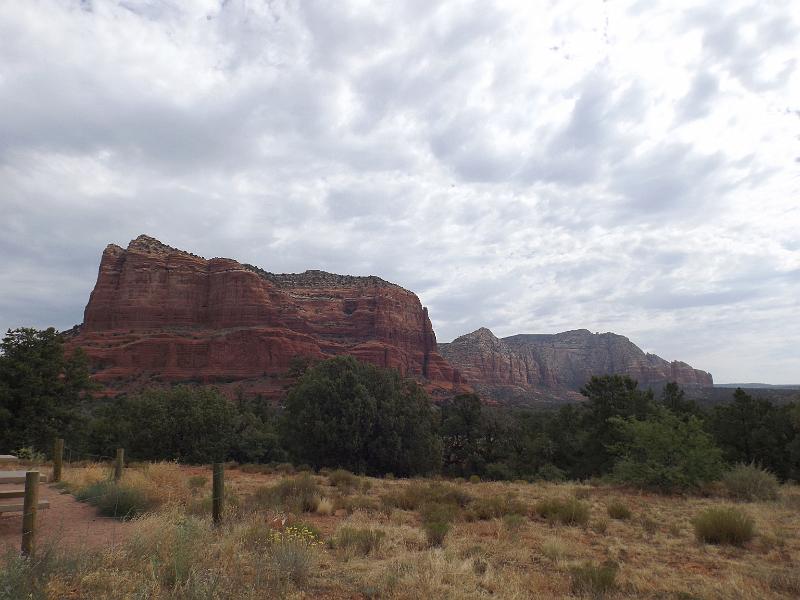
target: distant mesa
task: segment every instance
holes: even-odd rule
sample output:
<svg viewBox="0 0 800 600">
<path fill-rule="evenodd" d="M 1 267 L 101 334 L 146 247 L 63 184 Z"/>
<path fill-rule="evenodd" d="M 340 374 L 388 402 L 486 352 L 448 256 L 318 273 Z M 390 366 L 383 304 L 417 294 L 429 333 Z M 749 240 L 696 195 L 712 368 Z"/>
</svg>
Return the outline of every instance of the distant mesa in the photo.
<svg viewBox="0 0 800 600">
<path fill-rule="evenodd" d="M 69 344 L 82 347 L 91 359 L 94 378 L 107 386 L 110 393 L 154 382 L 194 382 L 241 386 L 248 392 L 279 396 L 286 382 L 281 379 L 296 357 L 323 358 L 345 353 L 374 364 L 397 369 L 401 374 L 419 378 L 434 395 L 449 394 L 460 389 L 460 377 L 437 352 L 435 335 L 428 315 L 415 294 L 379 278 L 338 275 L 315 270 L 297 274 L 276 274 L 226 258 L 205 258 L 169 246 L 152 237 L 143 234 L 130 242 L 126 249 L 111 243 L 102 254 L 97 281 L 85 310 L 84 321 Z"/>
<path fill-rule="evenodd" d="M 554 334 L 521 334 L 498 339 L 489 329 L 481 328 L 449 343 L 440 343 L 437 348 L 453 367 L 460 371 L 464 379 L 485 395 L 505 403 L 531 404 L 571 398 L 580 399 L 579 390 L 593 375 L 614 374 L 627 375 L 637 380 L 642 387 L 660 387 L 672 380 L 684 387 L 703 388 L 713 385 L 712 375 L 678 361 L 669 362 L 655 355 L 645 353 L 627 338 L 613 333 L 596 334 L 584 329 Z"/>
<path fill-rule="evenodd" d="M 488 401 L 529 404 L 579 399 L 578 389 L 594 374 L 618 373 L 632 376 L 646 386 L 675 381 L 684 386 L 712 386 L 712 376 L 680 362 L 670 362 L 643 352 L 625 337 L 579 330 L 550 335 L 517 335 L 499 339 L 485 327 L 445 344 L 438 344 L 427 311 L 414 293 L 378 277 L 339 275 L 313 269 L 295 274 L 277 274 L 227 258 L 207 259 L 167 245 L 150 236 L 140 235 L 124 248 L 110 243 L 102 254 L 97 281 L 86 306 L 83 323 L 74 330 L 67 344 L 84 349 L 91 360 L 93 377 L 111 394 L 155 383 L 190 382 L 218 385 L 232 394 L 237 389 L 275 399 L 281 396 L 289 382 L 285 377 L 296 357 L 319 359 L 346 353 L 366 362 L 398 370 L 403 375 L 419 379 L 434 398 L 443 398 L 459 392 L 477 390 Z"/>
</svg>

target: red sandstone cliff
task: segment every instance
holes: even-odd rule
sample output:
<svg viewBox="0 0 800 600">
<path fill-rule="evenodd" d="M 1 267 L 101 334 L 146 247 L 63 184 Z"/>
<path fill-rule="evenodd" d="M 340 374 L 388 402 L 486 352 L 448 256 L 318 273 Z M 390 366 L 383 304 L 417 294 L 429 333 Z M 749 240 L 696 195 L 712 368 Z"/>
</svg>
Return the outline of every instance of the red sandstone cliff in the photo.
<svg viewBox="0 0 800 600">
<path fill-rule="evenodd" d="M 460 382 L 458 374 L 439 354 L 429 316 L 414 293 L 379 278 L 336 275 L 315 270 L 297 274 L 274 274 L 225 258 L 206 259 L 165 245 L 143 234 L 124 248 L 111 244 L 103 253 L 96 284 L 85 310 L 84 323 L 69 344 L 82 347 L 90 357 L 95 379 L 113 387 L 122 388 L 151 381 L 238 382 L 254 392 L 278 393 L 282 385 L 281 378 L 295 357 L 320 358 L 345 353 L 425 381 L 432 392 L 450 393 Z"/>
<path fill-rule="evenodd" d="M 485 327 L 448 343 L 438 345 L 439 351 L 462 375 L 467 382 L 475 385 L 483 394 L 496 400 L 521 402 L 543 400 L 550 398 L 579 398 L 578 391 L 593 375 L 614 374 L 627 375 L 637 380 L 642 387 L 659 387 L 671 380 L 689 388 L 710 387 L 713 383 L 711 375 L 678 361 L 669 362 L 655 355 L 645 353 L 625 337 L 611 333 L 593 334 L 585 329 L 550 335 L 517 335 L 499 339 Z"/>
</svg>

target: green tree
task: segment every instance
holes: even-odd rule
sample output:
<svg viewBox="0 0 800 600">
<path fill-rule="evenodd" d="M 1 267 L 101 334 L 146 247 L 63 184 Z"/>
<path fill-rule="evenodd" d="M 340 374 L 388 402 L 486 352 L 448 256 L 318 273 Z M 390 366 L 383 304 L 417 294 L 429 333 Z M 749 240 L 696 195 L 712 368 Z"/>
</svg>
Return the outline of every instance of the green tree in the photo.
<svg viewBox="0 0 800 600">
<path fill-rule="evenodd" d="M 381 368 L 361 362 L 350 356 L 339 356 L 321 362 L 307 369 L 289 392 L 285 401 L 283 433 L 284 445 L 297 460 L 321 467 L 341 467 L 357 472 L 380 473 L 390 472 L 400 475 L 427 473 L 439 470 L 441 463 L 441 444 L 435 432 L 433 410 L 423 389 L 413 381 L 402 379 L 395 370 Z"/>
<path fill-rule="evenodd" d="M 636 381 L 627 376 L 613 375 L 594 376 L 580 391 L 588 400 L 583 406 L 582 422 L 585 433 L 585 445 L 582 453 L 583 459 L 577 474 L 582 477 L 606 473 L 613 467 L 614 457 L 609 451 L 609 447 L 617 441 L 618 429 L 612 425 L 611 419 L 619 417 L 624 418 L 643 419 L 654 412 L 653 392 L 640 390 Z"/>
<path fill-rule="evenodd" d="M 33 446 L 42 450 L 50 450 L 54 437 L 65 437 L 71 443 L 78 435 L 78 409 L 93 387 L 89 377 L 88 364 L 85 356 L 80 349 L 66 356 L 62 336 L 53 328 L 39 330 L 31 328 L 18 328 L 7 332 L 0 345 L 0 450 L 8 452 L 24 446 Z"/>
<path fill-rule="evenodd" d="M 130 458 L 140 460 L 156 460 L 173 459 L 188 463 L 204 463 L 223 460 L 228 456 L 234 441 L 236 414 L 233 404 L 213 388 L 182 386 L 166 389 L 148 389 L 134 395 L 117 398 L 100 407 L 90 426 L 89 436 L 92 453 L 110 457 L 116 447 L 124 447 Z"/>
<path fill-rule="evenodd" d="M 685 391 L 675 382 L 668 382 L 663 389 L 660 400 L 660 404 L 677 415 L 692 415 L 699 416 L 702 412 L 695 401 L 686 398 Z"/>
<path fill-rule="evenodd" d="M 613 474 L 619 481 L 650 489 L 666 492 L 696 489 L 704 483 L 717 479 L 721 474 L 723 466 L 720 450 L 715 446 L 712 438 L 704 430 L 700 420 L 692 416 L 684 419 L 663 408 L 659 408 L 655 413 L 645 420 L 617 417 L 611 419 L 611 425 L 618 429 L 620 440 L 608 449 L 618 457 L 614 466 Z"/>
<path fill-rule="evenodd" d="M 481 452 L 480 443 L 483 432 L 483 421 L 482 404 L 479 397 L 475 394 L 461 394 L 442 402 L 440 409 L 440 423 L 439 432 L 442 437 L 443 447 L 443 469 L 446 474 L 458 476 L 466 476 L 482 473 L 486 462 Z"/>
<path fill-rule="evenodd" d="M 792 423 L 791 406 L 777 406 L 768 400 L 760 398 L 755 398 L 740 388 L 734 391 L 733 402 L 715 407 L 710 415 L 708 426 L 718 444 L 723 451 L 724 458 L 732 463 L 758 464 L 774 473 L 781 479 L 785 479 L 797 470 L 798 464 L 793 458 L 790 449 L 797 434 Z"/>
</svg>

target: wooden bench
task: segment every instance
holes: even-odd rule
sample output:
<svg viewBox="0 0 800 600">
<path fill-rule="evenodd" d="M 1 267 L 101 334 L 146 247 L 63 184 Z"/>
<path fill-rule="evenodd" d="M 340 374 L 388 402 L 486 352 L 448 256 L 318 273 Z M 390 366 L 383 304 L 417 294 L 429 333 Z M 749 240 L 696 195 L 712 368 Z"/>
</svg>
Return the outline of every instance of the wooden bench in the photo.
<svg viewBox="0 0 800 600">
<path fill-rule="evenodd" d="M 22 502 L 14 503 L 0 503 L 0 514 L 8 512 L 22 512 L 24 509 L 24 503 Z M 49 501 L 43 500 L 45 501 L 39 501 L 38 506 L 39 510 L 45 509 L 49 509 L 50 506 Z"/>
<path fill-rule="evenodd" d="M 0 490 L 0 500 L 15 498 L 24 498 L 24 489 L 20 489 L 18 490 Z"/>
<path fill-rule="evenodd" d="M 0 471 L 0 484 L 14 484 L 25 483 L 26 475 L 26 471 Z M 41 483 L 47 483 L 47 475 L 43 474 L 40 474 L 39 481 Z"/>
<path fill-rule="evenodd" d="M 8 455 L 0 454 L 0 462 L 16 462 L 19 460 L 17 456 L 12 455 Z"/>
</svg>

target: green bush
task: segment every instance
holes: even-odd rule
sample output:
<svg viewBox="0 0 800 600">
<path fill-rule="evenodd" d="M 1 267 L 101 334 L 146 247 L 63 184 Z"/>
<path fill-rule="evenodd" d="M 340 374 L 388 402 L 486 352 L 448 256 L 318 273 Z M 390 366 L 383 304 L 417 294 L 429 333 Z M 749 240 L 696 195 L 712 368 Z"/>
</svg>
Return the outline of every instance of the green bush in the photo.
<svg viewBox="0 0 800 600">
<path fill-rule="evenodd" d="M 481 482 L 481 481 L 480 477 L 476 474 L 474 474 L 469 477 L 469 483 L 473 484 L 477 484 Z"/>
<path fill-rule="evenodd" d="M 779 482 L 773 474 L 751 463 L 752 464 L 739 464 L 725 474 L 722 480 L 729 494 L 737 499 L 746 501 L 767 500 L 774 500 L 778 499 Z"/>
<path fill-rule="evenodd" d="M 572 587 L 572 591 L 577 594 L 583 594 L 592 596 L 594 598 L 601 598 L 605 596 L 616 588 L 616 578 L 618 570 L 618 565 L 612 561 L 608 561 L 600 565 L 589 563 L 571 568 Z"/>
<path fill-rule="evenodd" d="M 612 500 L 607 506 L 608 515 L 613 519 L 624 520 L 631 518 L 632 514 L 631 510 L 626 504 L 619 500 Z"/>
<path fill-rule="evenodd" d="M 746 513 L 735 507 L 712 507 L 699 514 L 693 521 L 696 536 L 699 541 L 714 544 L 726 544 L 739 546 L 751 540 L 755 534 L 755 524 L 752 518 Z"/>
<path fill-rule="evenodd" d="M 507 464 L 500 462 L 488 463 L 485 468 L 485 475 L 487 479 L 497 481 L 508 481 L 514 479 L 514 474 L 511 468 Z"/>
<path fill-rule="evenodd" d="M 284 479 L 272 486 L 263 486 L 256 489 L 251 498 L 253 503 L 256 507 L 263 508 L 281 509 L 296 513 L 305 512 L 314 512 L 319 502 L 320 494 L 320 489 L 309 474 L 304 474 L 296 477 Z"/>
<path fill-rule="evenodd" d="M 331 541 L 331 545 L 335 548 L 352 550 L 358 554 L 365 556 L 371 553 L 378 551 L 382 540 L 385 536 L 385 532 L 379 529 L 363 528 L 341 527 Z"/>
<path fill-rule="evenodd" d="M 590 509 L 588 505 L 574 498 L 545 498 L 536 503 L 535 508 L 535 512 L 552 523 L 556 522 L 567 525 L 577 525 L 586 526 L 589 520 L 590 513 Z"/>
<path fill-rule="evenodd" d="M 426 534 L 426 538 L 430 546 L 442 546 L 445 538 L 450 529 L 450 523 L 438 521 L 428 522 L 423 524 L 424 529 Z"/>
<path fill-rule="evenodd" d="M 86 502 L 96 507 L 103 516 L 121 519 L 129 519 L 153 509 L 154 505 L 142 490 L 122 484 L 117 484 L 109 480 L 97 482 L 77 490 L 74 495 L 78 501 Z"/>
<path fill-rule="evenodd" d="M 608 421 L 615 426 L 621 441 L 613 445 L 613 451 L 618 456 L 613 473 L 617 481 L 661 492 L 671 492 L 683 490 L 698 490 L 704 483 L 718 479 L 722 469 L 721 452 L 715 445 L 711 436 L 704 431 L 701 421 L 695 417 L 683 419 L 661 407 L 655 414 L 646 420 L 613 418 Z"/>
</svg>

